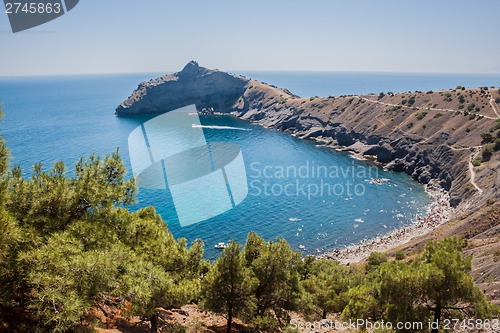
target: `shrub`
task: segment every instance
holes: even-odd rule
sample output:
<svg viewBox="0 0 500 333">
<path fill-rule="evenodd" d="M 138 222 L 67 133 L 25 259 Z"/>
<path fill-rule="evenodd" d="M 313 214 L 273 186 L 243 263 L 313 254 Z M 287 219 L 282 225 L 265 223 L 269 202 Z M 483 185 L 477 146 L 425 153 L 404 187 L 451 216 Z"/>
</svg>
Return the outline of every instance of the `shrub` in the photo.
<svg viewBox="0 0 500 333">
<path fill-rule="evenodd" d="M 500 103 L 500 97 L 496 97 L 498 98 L 495 98 L 495 103 Z"/>
<path fill-rule="evenodd" d="M 414 116 L 419 120 L 422 120 L 427 114 L 427 112 L 425 111 L 423 111 L 418 113 Z"/>
<path fill-rule="evenodd" d="M 491 159 L 492 153 L 492 148 L 490 147 L 486 147 L 483 149 L 482 156 L 482 161 L 485 162 L 489 161 Z"/>
<path fill-rule="evenodd" d="M 475 105 L 474 103 L 470 103 L 469 105 L 468 103 L 467 110 L 470 111 L 474 110 L 475 106 Z"/>
<path fill-rule="evenodd" d="M 402 250 L 400 250 L 396 252 L 395 257 L 396 260 L 402 260 L 406 258 L 406 253 Z"/>
<path fill-rule="evenodd" d="M 413 127 L 414 123 L 412 122 L 411 122 L 407 124 L 407 128 L 409 129 Z"/>
<path fill-rule="evenodd" d="M 377 252 L 372 252 L 368 258 L 367 261 L 366 269 L 369 271 L 385 262 L 387 262 L 387 256 L 385 253 Z"/>
<path fill-rule="evenodd" d="M 437 113 L 434 117 L 435 119 L 439 118 L 443 116 L 443 113 L 439 113 L 441 112 Z"/>
<path fill-rule="evenodd" d="M 282 96 L 281 95 L 278 99 L 278 103 L 281 104 L 285 104 L 287 100 Z"/>
<path fill-rule="evenodd" d="M 408 105 L 411 106 L 415 103 L 415 101 L 414 97 L 411 97 L 408 101 Z"/>
<path fill-rule="evenodd" d="M 401 104 L 404 105 L 407 103 L 407 99 L 402 99 Z"/>
<path fill-rule="evenodd" d="M 495 140 L 495 144 L 493 148 L 495 151 L 499 151 L 500 149 L 500 138 L 498 138 Z"/>
<path fill-rule="evenodd" d="M 379 100 L 383 98 L 385 95 L 383 92 L 380 92 L 378 96 L 378 98 Z"/>
<path fill-rule="evenodd" d="M 472 162 L 473 166 L 478 167 L 481 165 L 481 161 L 477 159 L 474 159 Z"/>
<path fill-rule="evenodd" d="M 493 138 L 492 134 L 490 133 L 481 133 L 480 135 L 482 139 L 482 143 L 490 143 L 494 141 Z"/>
</svg>

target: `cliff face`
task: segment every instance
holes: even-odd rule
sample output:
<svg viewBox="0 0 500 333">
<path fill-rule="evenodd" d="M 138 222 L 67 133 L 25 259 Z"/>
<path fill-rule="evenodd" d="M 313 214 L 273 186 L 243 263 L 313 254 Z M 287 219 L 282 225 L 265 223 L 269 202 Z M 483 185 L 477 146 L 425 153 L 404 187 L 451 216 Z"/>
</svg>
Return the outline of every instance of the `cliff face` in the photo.
<svg viewBox="0 0 500 333">
<path fill-rule="evenodd" d="M 156 79 L 141 83 L 138 87 L 116 110 L 117 116 L 125 116 L 141 114 L 158 114 L 170 111 L 188 105 L 195 104 L 199 110 L 212 108 L 216 110 L 229 110 L 240 101 L 242 97 L 253 84 L 262 86 L 259 92 L 265 94 L 264 85 L 241 76 L 201 67 L 196 62 L 190 61 L 181 72 L 160 77 Z M 281 89 L 270 87 L 268 92 L 273 96 Z"/>
<path fill-rule="evenodd" d="M 494 154 L 492 159 L 478 167 L 471 168 L 471 160 L 480 157 L 482 141 L 480 133 L 487 133 L 498 124 L 495 110 L 490 103 L 491 97 L 499 93 L 496 89 L 459 89 L 437 92 L 424 92 L 319 98 L 301 98 L 285 90 L 240 76 L 201 67 L 195 62 L 189 62 L 181 72 L 161 77 L 139 85 L 138 89 L 116 109 L 117 115 L 122 116 L 150 113 L 162 113 L 190 104 L 196 104 L 199 110 L 212 107 L 216 112 L 230 113 L 241 118 L 284 131 L 300 138 L 317 140 L 329 146 L 352 151 L 367 156 L 373 156 L 387 167 L 396 171 L 404 171 L 422 183 L 437 181 L 441 187 L 450 191 L 453 206 L 459 206 L 464 210 L 481 206 L 490 198 L 498 197 L 500 178 L 496 171 L 499 165 L 498 154 Z"/>
</svg>

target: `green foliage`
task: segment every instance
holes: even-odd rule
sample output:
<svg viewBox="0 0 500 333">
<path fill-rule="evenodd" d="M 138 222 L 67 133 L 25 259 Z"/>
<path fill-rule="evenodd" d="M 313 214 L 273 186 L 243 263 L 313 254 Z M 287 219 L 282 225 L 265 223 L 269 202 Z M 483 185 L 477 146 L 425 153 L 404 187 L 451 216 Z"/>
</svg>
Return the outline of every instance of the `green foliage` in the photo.
<svg viewBox="0 0 500 333">
<path fill-rule="evenodd" d="M 500 97 L 496 97 L 498 98 L 495 98 L 495 103 L 500 104 Z"/>
<path fill-rule="evenodd" d="M 435 114 L 433 118 L 435 119 L 439 118 L 443 116 L 443 113 L 439 112 L 436 114 Z"/>
<path fill-rule="evenodd" d="M 491 307 L 487 302 L 483 293 L 475 286 L 470 275 L 471 265 L 471 259 L 463 256 L 462 251 L 466 243 L 458 238 L 449 238 L 442 241 L 430 241 L 423 252 L 416 260 L 409 264 L 399 261 L 383 262 L 368 274 L 365 282 L 349 290 L 348 295 L 349 301 L 342 314 L 345 319 L 366 318 L 374 321 L 381 320 L 393 322 L 415 322 L 440 321 L 445 318 L 484 318 L 491 314 Z M 401 330 L 398 332 L 413 332 Z"/>
<path fill-rule="evenodd" d="M 230 333 L 233 317 L 244 314 L 249 315 L 255 305 L 254 291 L 257 286 L 258 282 L 251 269 L 246 266 L 245 258 L 243 254 L 240 250 L 240 246 L 232 240 L 229 246 L 223 250 L 222 254 L 213 265 L 202 283 L 202 292 L 204 299 L 204 307 L 217 313 L 225 314 L 227 319 L 227 332 Z"/>
<path fill-rule="evenodd" d="M 481 165 L 481 161 L 477 159 L 474 159 L 472 162 L 473 166 L 478 167 Z"/>
<path fill-rule="evenodd" d="M 404 250 L 398 250 L 395 255 L 395 259 L 398 260 L 404 260 L 406 258 L 406 254 Z"/>
<path fill-rule="evenodd" d="M 473 103 L 471 103 L 467 105 L 467 110 L 470 112 L 474 110 L 475 106 L 475 104 Z"/>
<path fill-rule="evenodd" d="M 491 158 L 492 157 L 493 151 L 492 147 L 488 146 L 485 146 L 482 151 L 482 161 L 485 162 L 489 161 Z"/>
<path fill-rule="evenodd" d="M 427 112 L 426 111 L 423 111 L 416 113 L 415 116 L 418 120 L 422 120 L 427 114 Z"/>
<path fill-rule="evenodd" d="M 325 320 L 328 313 L 341 313 L 348 303 L 347 294 L 349 288 L 355 286 L 360 279 L 360 275 L 358 271 L 353 270 L 348 266 L 344 266 L 335 261 L 329 260 L 321 259 L 312 263 L 310 275 L 302 283 L 303 287 L 306 292 L 305 297 L 304 308 L 307 313 Z"/>
<path fill-rule="evenodd" d="M 36 165 L 30 179 L 24 179 L 18 166 L 2 178 L 3 198 L 0 205 L 0 313 L 7 314 L 20 310 L 15 307 L 16 301 L 23 305 L 21 311 L 36 325 L 31 329 L 41 331 L 64 332 L 77 328 L 90 310 L 109 298 L 117 299 L 122 305 L 127 300 L 131 305 L 127 314 L 148 316 L 159 306 L 167 308 L 178 307 L 198 297 L 199 279 L 207 264 L 202 259 L 202 244 L 198 242 L 188 249 L 184 240 L 176 241 L 168 231 L 166 225 L 150 206 L 132 214 L 122 207 L 134 201 L 135 188 L 133 180 L 124 180 L 125 169 L 117 152 L 102 160 L 93 156 L 76 164 L 75 178 L 65 177 L 65 165 L 57 162 L 51 170 L 44 171 L 42 165 Z"/>
<path fill-rule="evenodd" d="M 482 143 L 489 143 L 493 142 L 493 135 L 490 133 L 481 133 L 481 138 L 482 140 L 483 138 Z"/>
<path fill-rule="evenodd" d="M 278 103 L 281 104 L 285 104 L 287 100 L 286 99 L 285 97 L 281 96 L 278 98 Z"/>
<path fill-rule="evenodd" d="M 415 123 L 411 122 L 407 124 L 407 128 L 409 129 L 413 127 L 415 125 L 413 124 Z"/>
<path fill-rule="evenodd" d="M 366 265 L 367 271 L 369 271 L 375 268 L 381 264 L 385 262 L 387 262 L 387 255 L 384 253 L 376 252 L 372 252 L 369 256 L 367 260 L 367 264 Z"/>
<path fill-rule="evenodd" d="M 257 306 L 255 314 L 257 320 L 269 318 L 269 313 L 274 312 L 275 324 L 281 326 L 289 322 L 288 313 L 284 310 L 290 310 L 297 309 L 301 295 L 301 291 L 299 283 L 299 269 L 301 261 L 301 254 L 297 252 L 292 251 L 288 243 L 284 239 L 279 239 L 275 242 L 271 241 L 266 243 L 258 239 L 261 237 L 254 235 L 250 235 L 247 242 L 252 244 L 254 255 L 250 256 L 251 260 L 246 263 L 252 270 L 259 282 L 255 291 L 255 295 L 257 302 Z M 250 246 L 246 246 L 245 253 L 250 253 Z"/>
<path fill-rule="evenodd" d="M 495 143 L 493 149 L 496 151 L 500 151 L 500 138 L 497 138 L 495 141 Z"/>
</svg>

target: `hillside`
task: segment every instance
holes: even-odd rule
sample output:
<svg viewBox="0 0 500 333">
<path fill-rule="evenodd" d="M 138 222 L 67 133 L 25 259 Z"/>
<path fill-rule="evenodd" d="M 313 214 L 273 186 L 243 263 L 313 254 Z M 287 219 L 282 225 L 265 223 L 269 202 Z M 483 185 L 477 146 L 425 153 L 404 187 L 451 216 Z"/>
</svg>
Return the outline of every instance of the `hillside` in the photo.
<svg viewBox="0 0 500 333">
<path fill-rule="evenodd" d="M 149 113 L 161 113 L 189 104 L 196 104 L 199 110 L 206 109 L 229 114 L 305 139 L 315 140 L 333 148 L 342 149 L 366 156 L 372 156 L 389 169 L 406 172 L 421 183 L 433 182 L 450 192 L 451 205 L 456 208 L 452 221 L 469 221 L 470 228 L 482 230 L 485 223 L 490 231 L 488 243 L 495 243 L 498 239 L 498 219 L 471 218 L 499 198 L 500 177 L 499 173 L 500 153 L 495 152 L 493 143 L 500 134 L 499 105 L 500 89 L 491 87 L 469 88 L 459 86 L 454 89 L 439 91 L 396 93 L 387 92 L 378 94 L 326 97 L 299 97 L 286 90 L 238 75 L 202 68 L 194 61 L 187 64 L 181 72 L 165 76 L 140 84 L 137 90 L 117 108 L 116 115 L 121 116 Z M 477 260 L 485 254 L 476 240 L 477 250 L 471 250 L 477 270 L 481 270 L 486 262 Z M 459 234 L 469 238 L 474 236 L 462 233 L 460 228 L 450 228 L 446 235 Z M 500 277 L 492 275 L 489 281 L 499 281 Z"/>
</svg>

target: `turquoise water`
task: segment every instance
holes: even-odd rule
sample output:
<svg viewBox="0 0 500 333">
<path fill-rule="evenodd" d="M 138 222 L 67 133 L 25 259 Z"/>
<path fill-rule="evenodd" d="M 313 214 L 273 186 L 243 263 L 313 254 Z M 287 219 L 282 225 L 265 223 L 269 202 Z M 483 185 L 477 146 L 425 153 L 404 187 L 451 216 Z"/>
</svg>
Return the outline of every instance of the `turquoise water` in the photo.
<svg viewBox="0 0 500 333">
<path fill-rule="evenodd" d="M 391 173 L 310 142 L 301 140 L 227 116 L 204 116 L 201 118 L 207 142 L 231 142 L 240 146 L 245 162 L 249 184 L 249 194 L 243 202 L 232 210 L 209 220 L 183 228 L 179 225 L 171 199 L 166 191 L 152 190 L 139 190 L 139 203 L 130 209 L 153 205 L 165 219 L 175 237 L 185 237 L 190 241 L 199 238 L 205 240 L 207 257 L 212 259 L 219 252 L 212 247 L 219 242 L 226 242 L 231 238 L 243 243 L 249 231 L 254 231 L 269 239 L 285 237 L 296 250 L 302 245 L 306 254 L 341 247 L 404 225 L 430 201 L 422 187 L 403 174 Z M 0 129 L 12 153 L 11 164 L 19 164 L 28 175 L 32 165 L 40 161 L 48 166 L 62 159 L 71 169 L 79 158 L 94 153 L 100 155 L 109 154 L 119 147 L 126 164 L 130 168 L 127 146 L 128 134 L 149 117 L 120 118 L 114 117 L 114 108 L 141 82 L 158 74 L 129 74 L 124 75 L 24 78 L 0 78 L 0 98 L 6 115 L 0 123 Z M 331 81 L 331 76 L 320 79 L 314 74 L 304 74 L 301 85 L 296 84 L 298 74 L 294 73 L 289 85 L 296 85 L 295 94 L 304 95 L 319 82 L 325 82 L 314 95 L 335 95 L 344 93 L 338 89 L 342 84 L 328 85 L 325 78 Z M 379 185 L 369 183 L 373 177 L 388 178 L 390 182 Z M 366 80 L 360 77 L 360 82 L 351 89 L 355 93 L 362 92 Z M 286 87 L 287 72 L 280 77 L 276 72 L 272 77 L 281 79 L 277 82 Z M 467 85 L 465 78 L 458 78 L 452 85 Z M 492 85 L 487 76 L 481 85 Z M 427 90 L 434 87 L 420 86 L 413 89 Z M 230 127 L 234 129 L 220 129 L 212 125 Z M 407 81 L 398 83 L 406 87 Z"/>
</svg>

